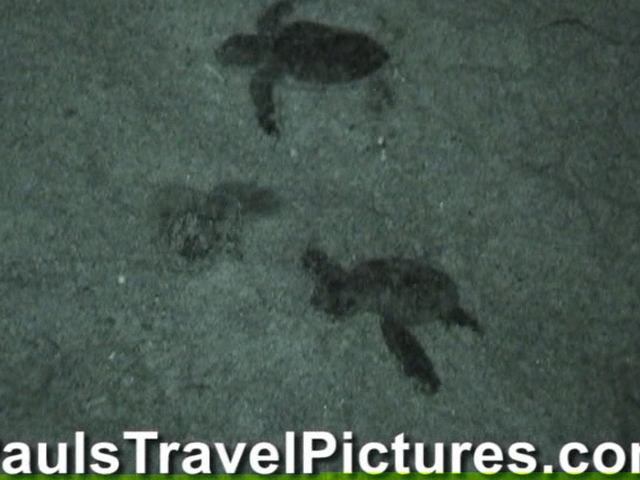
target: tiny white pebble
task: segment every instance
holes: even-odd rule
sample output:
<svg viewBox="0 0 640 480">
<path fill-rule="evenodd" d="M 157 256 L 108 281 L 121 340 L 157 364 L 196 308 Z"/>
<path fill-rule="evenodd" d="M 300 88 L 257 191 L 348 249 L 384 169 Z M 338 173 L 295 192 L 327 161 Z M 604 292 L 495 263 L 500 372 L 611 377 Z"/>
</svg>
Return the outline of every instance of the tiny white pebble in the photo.
<svg viewBox="0 0 640 480">
<path fill-rule="evenodd" d="M 124 275 L 120 275 L 117 277 L 117 281 L 119 285 L 122 285 L 126 283 L 126 277 Z"/>
</svg>

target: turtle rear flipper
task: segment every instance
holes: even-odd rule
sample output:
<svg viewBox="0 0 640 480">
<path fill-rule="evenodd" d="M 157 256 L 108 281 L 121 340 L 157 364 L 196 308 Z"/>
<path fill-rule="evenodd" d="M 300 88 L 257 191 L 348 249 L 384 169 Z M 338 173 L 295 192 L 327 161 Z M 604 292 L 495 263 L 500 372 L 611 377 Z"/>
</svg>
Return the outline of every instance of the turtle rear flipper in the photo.
<svg viewBox="0 0 640 480">
<path fill-rule="evenodd" d="M 450 325 L 456 325 L 470 328 L 479 335 L 483 334 L 482 328 L 477 319 L 458 306 L 457 306 L 441 315 L 444 322 Z"/>
</svg>

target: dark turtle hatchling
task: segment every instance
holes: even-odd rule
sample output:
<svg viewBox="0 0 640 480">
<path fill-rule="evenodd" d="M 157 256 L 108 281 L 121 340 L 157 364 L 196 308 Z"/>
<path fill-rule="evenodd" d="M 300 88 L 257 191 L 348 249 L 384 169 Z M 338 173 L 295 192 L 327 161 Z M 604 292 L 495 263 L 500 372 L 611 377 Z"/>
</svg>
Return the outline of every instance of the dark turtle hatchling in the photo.
<svg viewBox="0 0 640 480">
<path fill-rule="evenodd" d="M 468 327 L 480 334 L 481 328 L 477 320 L 460 307 L 457 288 L 451 277 L 423 261 L 399 258 L 378 258 L 365 260 L 356 264 L 352 269 L 346 269 L 329 258 L 324 251 L 314 248 L 308 248 L 303 256 L 303 266 L 315 275 L 316 285 L 312 298 L 313 305 L 337 318 L 344 318 L 363 311 L 392 316 L 399 322 L 409 325 L 436 318 L 447 324 Z"/>
<path fill-rule="evenodd" d="M 284 0 L 276 3 L 267 9 L 257 21 L 257 34 L 235 34 L 228 38 L 216 51 L 216 57 L 222 65 L 258 66 L 250 81 L 250 94 L 254 103 L 260 127 L 269 135 L 277 135 L 279 131 L 275 118 L 275 108 L 273 98 L 273 86 L 282 75 L 288 75 L 300 81 L 324 84 L 344 83 L 363 78 L 380 68 L 389 58 L 387 51 L 379 44 L 365 34 L 307 21 L 297 21 L 285 24 L 280 21 L 293 10 L 292 0 Z"/>
<path fill-rule="evenodd" d="M 430 360 L 418 341 L 408 329 L 410 325 L 436 317 L 447 324 L 467 327 L 480 334 L 482 330 L 477 320 L 460 306 L 457 288 L 453 280 L 445 273 L 422 261 L 398 258 L 380 258 L 364 260 L 348 270 L 331 259 L 323 250 L 309 247 L 302 257 L 303 266 L 314 275 L 315 286 L 311 300 L 312 305 L 340 320 L 359 312 L 378 313 L 382 333 L 387 347 L 400 361 L 405 374 L 416 379 L 423 390 L 434 394 L 440 386 L 440 381 Z"/>
</svg>

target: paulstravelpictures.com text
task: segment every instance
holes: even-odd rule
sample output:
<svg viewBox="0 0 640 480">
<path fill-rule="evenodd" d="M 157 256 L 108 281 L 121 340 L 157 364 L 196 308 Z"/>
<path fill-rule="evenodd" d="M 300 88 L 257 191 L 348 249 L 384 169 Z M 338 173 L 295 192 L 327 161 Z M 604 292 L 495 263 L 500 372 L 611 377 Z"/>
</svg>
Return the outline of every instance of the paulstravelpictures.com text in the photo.
<svg viewBox="0 0 640 480">
<path fill-rule="evenodd" d="M 268 442 L 226 444 L 219 442 L 198 441 L 186 443 L 162 440 L 157 431 L 125 431 L 120 445 L 108 441 L 91 442 L 84 432 L 75 432 L 73 443 L 60 442 L 54 444 L 43 442 L 34 445 L 0 438 L 1 474 L 114 474 L 126 470 L 141 474 L 155 472 L 166 474 L 180 472 L 188 474 L 231 474 L 243 471 L 259 474 L 309 474 L 323 470 L 323 465 L 341 465 L 343 473 L 363 472 L 368 473 L 459 473 L 469 468 L 482 473 L 509 472 L 523 474 L 537 472 L 557 472 L 578 473 L 589 472 L 614 473 L 623 472 L 640 473 L 640 442 L 623 446 L 609 441 L 590 448 L 579 442 L 566 443 L 557 454 L 557 461 L 552 465 L 538 464 L 536 446 L 526 442 L 518 442 L 504 447 L 492 442 L 473 444 L 469 442 L 444 443 L 411 441 L 401 432 L 389 443 L 374 442 L 360 443 L 355 440 L 352 432 L 345 432 L 340 436 L 320 431 L 284 433 L 284 448 Z"/>
</svg>

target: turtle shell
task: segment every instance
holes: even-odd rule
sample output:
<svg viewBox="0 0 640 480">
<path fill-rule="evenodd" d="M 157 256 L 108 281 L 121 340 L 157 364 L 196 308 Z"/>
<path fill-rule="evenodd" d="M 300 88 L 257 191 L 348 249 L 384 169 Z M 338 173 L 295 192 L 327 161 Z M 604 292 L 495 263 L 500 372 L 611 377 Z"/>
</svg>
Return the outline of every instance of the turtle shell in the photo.
<svg viewBox="0 0 640 480">
<path fill-rule="evenodd" d="M 366 76 L 381 67 L 389 58 L 388 52 L 379 44 L 365 34 L 342 29 L 307 21 L 297 21 L 283 26 L 272 39 L 271 51 L 275 62 L 285 72 L 300 81 L 326 84 L 349 82 Z"/>
</svg>

